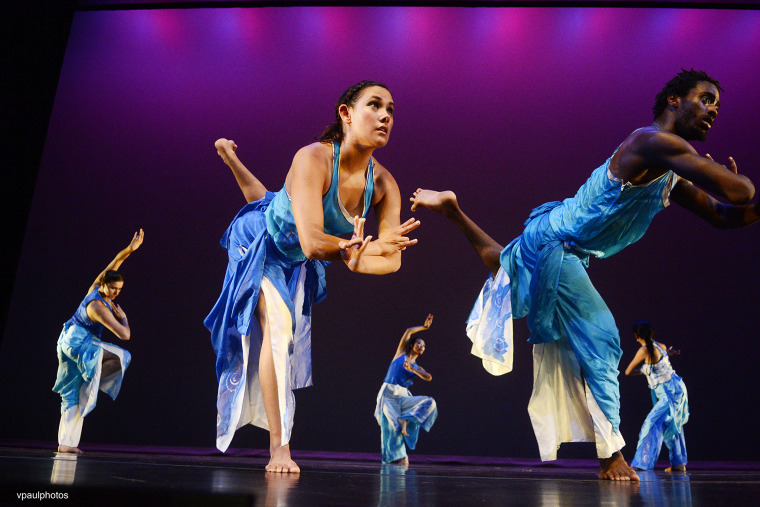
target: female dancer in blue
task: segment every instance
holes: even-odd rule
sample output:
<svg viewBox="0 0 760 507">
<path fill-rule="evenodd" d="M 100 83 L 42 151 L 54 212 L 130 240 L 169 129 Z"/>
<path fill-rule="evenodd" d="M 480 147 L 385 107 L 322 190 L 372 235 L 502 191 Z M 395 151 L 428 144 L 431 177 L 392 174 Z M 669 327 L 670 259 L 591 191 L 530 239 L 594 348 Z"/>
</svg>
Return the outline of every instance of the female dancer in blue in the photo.
<svg viewBox="0 0 760 507">
<path fill-rule="evenodd" d="M 650 323 L 646 321 L 635 322 L 633 330 L 636 340 L 641 346 L 625 371 L 626 375 L 644 374 L 649 385 L 654 406 L 646 418 L 640 432 L 636 452 L 631 466 L 643 470 L 653 470 L 663 443 L 668 447 L 671 466 L 665 469 L 666 472 L 677 471 L 685 471 L 687 456 L 683 426 L 688 421 L 689 415 L 687 390 L 682 378 L 676 374 L 671 365 L 669 356 L 680 353 L 653 339 L 654 332 Z"/>
<path fill-rule="evenodd" d="M 419 338 L 412 339 L 413 334 L 429 329 L 434 317 L 430 313 L 423 325 L 407 329 L 401 339 L 377 397 L 377 402 L 374 415 L 381 428 L 381 456 L 384 463 L 408 464 L 408 459 L 404 443 L 413 450 L 416 446 L 420 428 L 429 432 L 437 417 L 437 407 L 433 398 L 425 396 L 412 396 L 408 390 L 415 376 L 429 382 L 433 376 L 416 363 L 416 359 L 425 352 L 425 341 Z"/>
<path fill-rule="evenodd" d="M 220 242 L 228 250 L 229 262 L 220 298 L 204 322 L 212 336 L 219 385 L 217 405 L 217 447 L 225 452 L 237 428 L 249 423 L 269 430 L 271 458 L 265 470 L 275 472 L 300 472 L 290 453 L 289 443 L 293 422 L 295 401 L 292 390 L 311 385 L 310 307 L 325 297 L 324 268 L 328 261 L 343 261 L 352 272 L 384 274 L 399 270 L 402 250 L 417 242 L 405 236 L 420 224 L 413 218 L 400 225 L 400 192 L 392 175 L 373 158 L 373 151 L 386 145 L 393 125 L 394 102 L 386 86 L 372 81 L 363 81 L 345 91 L 336 105 L 335 122 L 327 128 L 317 142 L 300 149 L 295 155 L 282 189 L 276 193 L 268 192 L 262 183 L 241 163 L 236 154 L 237 145 L 231 140 L 219 139 L 214 146 L 235 177 L 248 203 L 236 216 Z M 378 240 L 363 235 L 365 217 L 372 206 L 378 221 Z M 354 233 L 350 241 L 336 236 Z"/>
<path fill-rule="evenodd" d="M 82 454 L 78 447 L 84 418 L 95 406 L 99 389 L 115 399 L 120 389 L 124 373 L 131 360 L 130 353 L 118 346 L 99 340 L 105 327 L 120 339 L 127 341 L 132 335 L 125 313 L 114 300 L 120 293 L 124 284 L 122 275 L 116 271 L 130 254 L 139 248 L 143 241 L 144 232 L 140 229 L 126 248 L 120 251 L 107 267 L 98 275 L 75 313 L 64 325 L 57 343 L 57 353 L 59 363 L 56 382 L 53 390 L 62 397 L 61 414 L 58 436 L 58 452 Z"/>
</svg>

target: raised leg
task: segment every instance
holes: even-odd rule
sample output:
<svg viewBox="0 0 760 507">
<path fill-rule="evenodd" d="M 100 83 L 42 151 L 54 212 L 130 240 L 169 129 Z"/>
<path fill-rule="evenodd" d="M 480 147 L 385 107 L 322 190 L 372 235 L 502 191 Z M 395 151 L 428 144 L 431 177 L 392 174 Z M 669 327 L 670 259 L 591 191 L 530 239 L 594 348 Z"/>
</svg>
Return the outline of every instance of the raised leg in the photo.
<svg viewBox="0 0 760 507">
<path fill-rule="evenodd" d="M 242 163 L 236 155 L 237 146 L 234 141 L 221 138 L 214 143 L 218 153 L 224 162 L 232 170 L 236 180 L 247 202 L 253 202 L 261 199 L 265 196 L 267 189 Z"/>
<path fill-rule="evenodd" d="M 415 211 L 419 205 L 425 207 L 443 215 L 454 223 L 464 234 L 488 269 L 495 275 L 500 267 L 499 259 L 503 247 L 487 234 L 464 213 L 459 206 L 455 194 L 450 191 L 433 191 L 418 188 L 410 199 L 413 204 L 411 210 Z"/>
<path fill-rule="evenodd" d="M 255 315 L 261 326 L 263 338 L 259 361 L 259 379 L 270 435 L 270 460 L 265 468 L 267 472 L 300 473 L 300 468 L 291 458 L 289 444 L 281 445 L 282 441 L 281 418 L 279 407 L 277 382 L 272 353 L 271 339 L 266 310 L 266 301 L 262 290 L 255 310 Z"/>
</svg>

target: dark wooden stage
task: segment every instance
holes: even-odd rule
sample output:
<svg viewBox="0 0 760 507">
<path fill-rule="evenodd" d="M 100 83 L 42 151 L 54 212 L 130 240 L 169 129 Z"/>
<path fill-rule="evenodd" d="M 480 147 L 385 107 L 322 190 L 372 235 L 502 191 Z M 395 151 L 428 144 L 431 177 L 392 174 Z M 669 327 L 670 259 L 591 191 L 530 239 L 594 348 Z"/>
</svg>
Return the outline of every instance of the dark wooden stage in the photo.
<svg viewBox="0 0 760 507">
<path fill-rule="evenodd" d="M 412 455 L 412 462 L 408 467 L 380 464 L 375 455 L 304 452 L 294 454 L 303 472 L 298 476 L 266 474 L 262 468 L 267 460 L 261 451 L 243 451 L 222 455 L 214 450 L 163 448 L 83 448 L 86 452 L 81 457 L 61 456 L 39 446 L 11 446 L 6 443 L 0 450 L 0 505 L 90 505 L 143 507 L 152 505 L 309 506 L 377 506 L 557 505 L 705 505 L 756 505 L 760 487 L 760 463 L 691 463 L 687 473 L 641 472 L 641 483 L 599 481 L 595 477 L 596 463 L 584 460 L 561 460 L 550 465 L 534 460 Z"/>
</svg>

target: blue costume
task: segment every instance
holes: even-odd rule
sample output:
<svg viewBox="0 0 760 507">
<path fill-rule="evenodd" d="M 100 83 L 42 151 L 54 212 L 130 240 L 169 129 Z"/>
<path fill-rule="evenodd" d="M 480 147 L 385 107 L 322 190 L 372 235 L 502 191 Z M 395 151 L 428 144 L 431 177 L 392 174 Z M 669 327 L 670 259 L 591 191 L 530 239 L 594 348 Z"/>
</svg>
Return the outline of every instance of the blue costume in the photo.
<svg viewBox="0 0 760 507">
<path fill-rule="evenodd" d="M 83 299 L 74 315 L 65 323 L 57 343 L 58 368 L 56 382 L 52 390 L 60 394 L 62 401 L 58 440 L 60 445 L 77 447 L 81 434 L 83 419 L 96 405 L 98 390 L 102 390 L 115 399 L 119 393 L 124 373 L 131 360 L 129 352 L 115 345 L 100 340 L 104 327 L 101 323 L 92 321 L 87 314 L 87 307 L 91 301 L 99 300 L 111 311 L 111 305 L 101 297 L 96 287 Z M 121 370 L 101 380 L 102 350 L 107 350 L 120 358 Z"/>
<path fill-rule="evenodd" d="M 661 357 L 655 364 L 642 364 L 641 371 L 646 376 L 654 406 L 646 418 L 640 432 L 636 453 L 631 466 L 644 470 L 653 470 L 660 452 L 663 441 L 668 448 L 671 466 L 684 465 L 688 462 L 683 427 L 689 419 L 688 397 L 686 387 L 681 377 L 676 374 L 670 363 L 667 352 L 656 341 L 654 345 L 659 349 Z"/>
<path fill-rule="evenodd" d="M 595 171 L 572 198 L 544 204 L 533 210 L 525 224 L 524 232 L 503 249 L 500 259 L 501 268 L 495 277 L 489 277 L 468 320 L 468 335 L 473 341 L 473 353 L 482 358 L 487 369 L 496 375 L 510 371 L 512 362 L 511 319 L 526 317 L 531 334 L 529 342 L 534 344 L 534 387 L 529 406 L 529 411 L 543 460 L 554 460 L 560 443 L 570 441 L 595 441 L 599 458 L 608 458 L 625 444 L 619 431 L 619 409 L 618 364 L 621 354 L 618 331 L 611 313 L 591 282 L 586 271 L 590 257 L 604 258 L 613 255 L 642 237 L 656 214 L 669 204 L 669 194 L 679 178 L 671 170 L 645 185 L 635 186 L 618 180 L 609 169 L 611 157 Z"/>
<path fill-rule="evenodd" d="M 437 408 L 435 400 L 431 397 L 423 396 L 412 396 L 408 389 L 412 384 L 416 374 L 404 368 L 404 362 L 408 356 L 402 355 L 390 363 L 383 385 L 378 394 L 374 416 L 381 427 L 381 454 L 384 464 L 402 459 L 407 456 L 405 445 L 414 450 L 416 446 L 420 428 L 429 432 L 437 417 Z M 398 421 L 399 418 L 407 420 L 407 430 L 408 436 L 403 435 Z M 417 364 L 413 363 L 411 367 L 417 371 Z"/>
<path fill-rule="evenodd" d="M 310 324 L 311 305 L 324 299 L 326 290 L 324 270 L 328 262 L 307 259 L 301 248 L 291 206 L 290 198 L 284 186 L 278 193 L 267 192 L 264 198 L 246 205 L 238 213 L 221 239 L 221 245 L 227 249 L 229 261 L 220 298 L 204 321 L 211 334 L 212 345 L 217 356 L 216 369 L 219 385 L 217 403 L 217 447 L 223 451 L 227 449 L 237 428 L 249 423 L 269 430 L 258 375 L 258 366 L 263 333 L 254 314 L 260 291 L 264 292 L 274 362 L 281 422 L 282 446 L 289 442 L 295 408 L 295 400 L 292 390 L 312 385 Z M 354 231 L 353 219 L 340 200 L 338 189 L 338 174 L 341 144 L 334 142 L 333 147 L 333 166 L 330 187 L 322 199 L 325 233 L 331 235 L 348 234 Z M 363 217 L 371 206 L 374 187 L 373 173 L 374 163 L 371 158 L 366 172 Z"/>
</svg>

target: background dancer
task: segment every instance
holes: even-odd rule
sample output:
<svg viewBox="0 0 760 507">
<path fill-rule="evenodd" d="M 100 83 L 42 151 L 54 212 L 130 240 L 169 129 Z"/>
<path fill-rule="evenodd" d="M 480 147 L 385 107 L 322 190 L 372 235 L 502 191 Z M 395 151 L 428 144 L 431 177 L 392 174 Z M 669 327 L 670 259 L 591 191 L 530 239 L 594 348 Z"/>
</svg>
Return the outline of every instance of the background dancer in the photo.
<svg viewBox="0 0 760 507">
<path fill-rule="evenodd" d="M 414 451 L 421 428 L 429 432 L 437 417 L 437 407 L 434 398 L 425 396 L 412 396 L 408 389 L 412 384 L 415 376 L 427 381 L 433 380 L 431 375 L 416 363 L 418 357 L 424 353 L 426 345 L 422 338 L 412 338 L 415 333 L 428 330 L 433 320 L 433 315 L 429 313 L 423 325 L 407 329 L 401 339 L 377 397 L 377 401 L 374 415 L 381 428 L 381 456 L 384 463 L 409 464 L 405 445 Z"/>
<path fill-rule="evenodd" d="M 269 430 L 271 459 L 265 470 L 276 472 L 300 472 L 291 457 L 289 445 L 295 407 L 293 389 L 312 385 L 310 325 L 311 305 L 325 298 L 324 261 L 343 261 L 352 272 L 384 274 L 399 270 L 402 250 L 417 242 L 404 236 L 419 225 L 413 218 L 400 225 L 400 192 L 392 175 L 372 157 L 373 151 L 386 145 L 393 125 L 394 102 L 386 86 L 373 81 L 362 81 L 344 92 L 335 107 L 335 123 L 327 127 L 318 141 L 297 151 L 281 191 L 272 193 L 241 163 L 236 154 L 237 144 L 224 138 L 214 143 L 220 156 L 231 169 L 248 203 L 237 215 L 220 242 L 228 250 L 229 262 L 220 298 L 204 322 L 212 336 L 212 344 L 217 355 L 218 395 L 217 447 L 225 452 L 237 428 L 249 423 Z M 378 239 L 363 235 L 364 221 L 370 208 L 374 208 L 378 224 Z M 353 237 L 348 241 L 336 235 L 352 233 Z"/>
<path fill-rule="evenodd" d="M 704 140 L 720 109 L 720 84 L 704 72 L 685 69 L 667 83 L 655 98 L 653 125 L 632 132 L 605 163 L 595 170 L 573 198 L 544 204 L 531 212 L 522 235 L 503 248 L 462 212 L 453 191 L 438 192 L 418 189 L 411 198 L 413 211 L 420 205 L 443 214 L 462 230 L 494 277 L 486 282 L 480 298 L 493 302 L 510 301 L 512 305 L 484 305 L 491 310 L 471 313 L 471 319 L 489 323 L 501 319 L 526 317 L 534 349 L 534 388 L 528 408 L 543 460 L 553 460 L 562 441 L 594 441 L 600 463 L 599 479 L 638 480 L 636 472 L 628 466 L 619 450 L 625 445 L 619 430 L 619 407 L 618 364 L 622 354 L 615 319 L 585 273 L 589 258 L 611 256 L 642 237 L 655 215 L 673 201 L 717 227 L 722 228 L 741 227 L 760 220 L 758 206 L 745 204 L 753 198 L 755 189 L 749 179 L 737 173 L 736 163 L 729 159 L 731 169 L 697 153 L 687 140 Z M 723 204 L 697 185 L 730 202 Z"/>
<path fill-rule="evenodd" d="M 75 313 L 64 325 L 57 343 L 58 368 L 56 382 L 52 391 L 59 393 L 62 399 L 58 438 L 58 452 L 82 454 L 78 448 L 83 424 L 83 418 L 96 406 L 98 389 L 115 399 L 119 392 L 125 371 L 131 360 L 131 354 L 120 347 L 100 340 L 103 329 L 106 328 L 120 339 L 126 341 L 130 339 L 131 333 L 126 314 L 114 300 L 120 293 L 124 284 L 122 275 L 116 271 L 130 254 L 139 248 L 143 241 L 144 232 L 140 229 L 127 247 L 119 252 L 111 263 L 98 275 Z"/>
<path fill-rule="evenodd" d="M 639 321 L 634 324 L 633 329 L 635 339 L 641 346 L 625 371 L 626 375 L 642 374 L 646 376 L 654 406 L 647 416 L 642 426 L 635 455 L 630 465 L 641 470 L 653 470 L 664 441 L 668 449 L 671 466 L 666 468 L 666 472 L 686 470 L 687 456 L 683 426 L 689 419 L 688 397 L 686 387 L 681 377 L 676 374 L 671 365 L 668 355 L 676 355 L 680 352 L 667 347 L 662 343 L 653 340 L 654 331 L 649 321 Z"/>
</svg>

